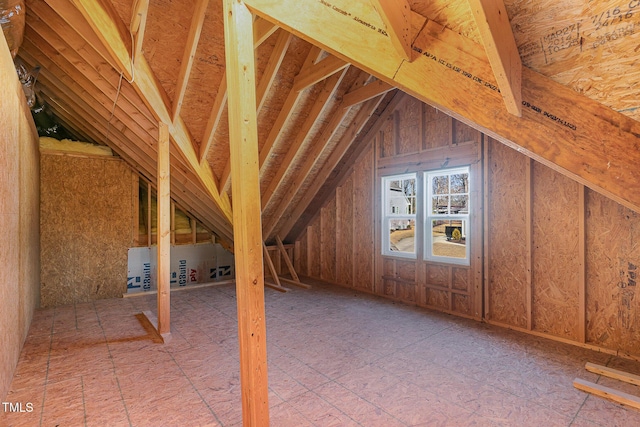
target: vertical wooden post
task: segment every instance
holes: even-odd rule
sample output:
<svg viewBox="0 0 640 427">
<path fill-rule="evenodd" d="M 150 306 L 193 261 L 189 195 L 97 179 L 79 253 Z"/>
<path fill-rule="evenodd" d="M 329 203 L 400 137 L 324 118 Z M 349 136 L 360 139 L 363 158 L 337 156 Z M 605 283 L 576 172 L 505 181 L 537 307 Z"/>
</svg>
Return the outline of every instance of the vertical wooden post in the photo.
<svg viewBox="0 0 640 427">
<path fill-rule="evenodd" d="M 244 426 L 268 426 L 269 420 L 265 310 L 264 305 L 264 274 L 262 252 L 262 235 L 256 107 L 256 94 L 252 15 L 241 0 L 223 0 L 224 16 L 225 50 L 227 72 L 228 106 L 233 207 L 233 220 L 238 318 L 238 330 L 240 353 L 240 375 Z"/>
<path fill-rule="evenodd" d="M 152 190 L 151 183 L 147 181 L 146 183 L 147 185 L 147 246 L 150 247 L 152 246 L 152 213 L 151 215 L 152 209 Z"/>
<path fill-rule="evenodd" d="M 170 333 L 170 237 L 171 233 L 170 220 L 171 215 L 170 204 L 170 175 L 169 136 L 168 125 L 159 122 L 158 153 L 157 194 L 157 279 L 158 333 L 164 336 Z"/>
<path fill-rule="evenodd" d="M 131 172 L 132 176 L 132 246 L 138 246 L 139 242 L 139 221 L 140 223 L 139 214 L 140 204 L 139 195 L 139 191 L 140 179 L 138 173 L 134 171 Z"/>
<path fill-rule="evenodd" d="M 170 213 L 170 222 L 171 236 L 170 241 L 173 246 L 175 243 L 175 226 L 176 228 L 175 221 L 175 203 L 171 202 Z"/>
<path fill-rule="evenodd" d="M 489 262 L 490 234 L 489 230 L 490 218 L 490 155 L 490 146 L 493 142 L 487 137 L 483 136 L 483 178 L 484 182 L 483 201 L 484 206 L 483 213 L 483 292 L 483 307 L 482 318 L 488 320 L 491 314 L 490 299 L 490 277 Z"/>
<path fill-rule="evenodd" d="M 195 218 L 191 217 L 190 219 L 191 233 L 191 238 L 192 244 L 196 244 L 197 242 L 197 223 Z"/>
</svg>

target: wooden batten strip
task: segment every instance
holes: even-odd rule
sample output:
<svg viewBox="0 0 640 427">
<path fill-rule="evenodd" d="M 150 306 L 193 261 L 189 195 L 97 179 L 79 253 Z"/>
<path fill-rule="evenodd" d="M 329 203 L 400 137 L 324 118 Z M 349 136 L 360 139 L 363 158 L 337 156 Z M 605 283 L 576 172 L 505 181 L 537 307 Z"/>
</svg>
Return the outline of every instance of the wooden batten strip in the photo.
<svg viewBox="0 0 640 427">
<path fill-rule="evenodd" d="M 619 370 L 596 364 L 590 362 L 586 362 L 585 369 L 590 372 L 594 373 L 614 379 L 638 386 L 640 386 L 640 376 L 632 374 Z"/>
<path fill-rule="evenodd" d="M 640 410 L 640 398 L 636 396 L 607 387 L 588 381 L 576 378 L 573 383 L 574 387 L 578 389 L 594 395 L 600 397 Z"/>
<path fill-rule="evenodd" d="M 263 241 L 263 253 L 264 259 L 270 273 L 271 277 L 275 283 L 278 287 L 282 287 L 282 286 L 279 279 L 277 271 L 270 256 L 269 252 L 265 243 Z"/>
<path fill-rule="evenodd" d="M 527 254 L 526 265 L 526 315 L 527 329 L 532 330 L 533 326 L 533 245 L 533 159 L 527 159 L 525 174 L 526 175 L 525 210 L 525 241 Z"/>
<path fill-rule="evenodd" d="M 579 189 L 578 224 L 578 232 L 579 236 L 578 247 L 578 260 L 579 264 L 578 281 L 579 290 L 578 317 L 578 340 L 583 343 L 587 341 L 587 287 L 586 266 L 587 262 L 586 257 L 586 204 L 586 187 L 580 184 Z"/>
<path fill-rule="evenodd" d="M 301 282 L 282 277 L 279 277 L 280 281 L 288 284 L 306 289 L 310 289 L 313 287 L 312 286 Z"/>
<path fill-rule="evenodd" d="M 277 234 L 276 238 L 276 242 L 281 255 L 284 259 L 288 269 L 294 281 L 299 282 L 299 278 L 296 272 L 294 267 L 281 239 Z"/>
</svg>

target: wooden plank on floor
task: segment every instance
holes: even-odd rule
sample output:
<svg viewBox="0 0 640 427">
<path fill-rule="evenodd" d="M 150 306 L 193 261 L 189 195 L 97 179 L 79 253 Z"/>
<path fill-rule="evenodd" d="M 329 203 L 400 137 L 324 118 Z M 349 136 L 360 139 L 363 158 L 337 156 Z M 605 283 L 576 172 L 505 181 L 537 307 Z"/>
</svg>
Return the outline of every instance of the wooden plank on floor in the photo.
<svg viewBox="0 0 640 427">
<path fill-rule="evenodd" d="M 280 277 L 279 280 L 282 282 L 303 288 L 307 289 L 311 289 L 313 287 L 310 285 L 306 284 L 299 281 L 292 280 L 287 278 Z"/>
<path fill-rule="evenodd" d="M 603 398 L 640 410 L 640 398 L 636 396 L 607 387 L 588 381 L 576 378 L 573 383 L 574 387 L 578 389 Z"/>
<path fill-rule="evenodd" d="M 585 366 L 586 370 L 597 374 L 625 382 L 639 386 L 640 386 L 640 376 L 628 373 L 623 371 L 592 363 L 587 362 Z"/>
<path fill-rule="evenodd" d="M 282 286 L 280 285 L 276 285 L 275 283 L 265 280 L 265 286 L 266 286 L 272 289 L 285 293 L 289 291 L 290 291 L 290 289 Z"/>
</svg>

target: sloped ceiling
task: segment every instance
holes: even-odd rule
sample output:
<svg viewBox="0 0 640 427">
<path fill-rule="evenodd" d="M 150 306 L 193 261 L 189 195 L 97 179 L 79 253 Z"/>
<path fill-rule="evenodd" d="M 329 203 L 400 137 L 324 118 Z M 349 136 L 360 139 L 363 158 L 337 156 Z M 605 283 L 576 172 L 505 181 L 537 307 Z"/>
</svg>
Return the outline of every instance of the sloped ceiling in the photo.
<svg viewBox="0 0 640 427">
<path fill-rule="evenodd" d="M 264 240 L 278 236 L 291 239 L 322 202 L 322 186 L 344 163 L 389 104 L 405 91 L 634 209 L 640 210 L 640 182 L 637 171 L 640 104 L 637 61 L 640 57 L 640 1 L 518 1 L 492 2 L 485 0 L 429 1 L 245 0 L 254 15 L 258 125 Z M 232 242 L 231 199 L 222 8 L 221 1 L 119 0 L 27 0 L 26 33 L 18 57 L 31 66 L 41 65 L 38 88 L 57 117 L 83 139 L 108 145 L 151 181 L 155 180 L 158 119 L 169 124 L 172 141 L 172 197 L 224 240 Z"/>
</svg>

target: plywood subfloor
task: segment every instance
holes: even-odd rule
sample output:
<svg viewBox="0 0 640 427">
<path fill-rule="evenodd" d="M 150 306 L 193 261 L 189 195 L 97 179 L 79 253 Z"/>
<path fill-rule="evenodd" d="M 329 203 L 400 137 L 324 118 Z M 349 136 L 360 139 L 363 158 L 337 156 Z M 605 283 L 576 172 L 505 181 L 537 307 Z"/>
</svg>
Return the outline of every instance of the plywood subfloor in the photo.
<svg viewBox="0 0 640 427">
<path fill-rule="evenodd" d="M 271 426 L 424 426 L 429 425 L 474 426 L 555 426 L 640 425 L 640 413 L 588 395 L 573 388 L 572 381 L 576 377 L 605 384 L 605 380 L 583 370 L 587 360 L 640 374 L 640 365 L 600 353 L 412 307 L 371 296 L 314 282 L 312 290 L 293 289 L 285 294 L 266 289 Z M 156 305 L 153 296 L 105 300 L 37 311 L 6 402 L 32 403 L 33 412 L 0 413 L 0 426 L 103 426 L 241 426 L 241 412 L 234 286 L 227 285 L 179 292 L 172 295 L 173 340 L 167 345 L 156 344 L 135 315 Z"/>
</svg>

